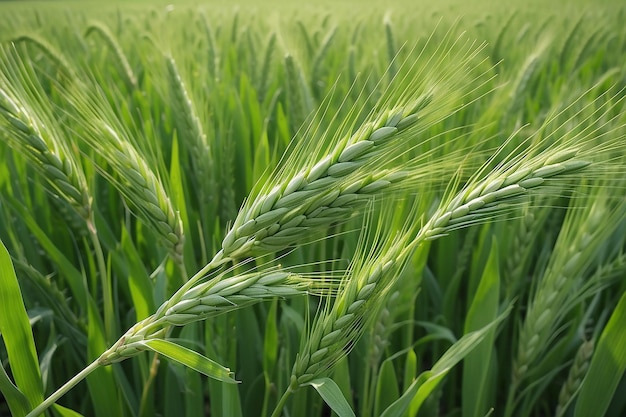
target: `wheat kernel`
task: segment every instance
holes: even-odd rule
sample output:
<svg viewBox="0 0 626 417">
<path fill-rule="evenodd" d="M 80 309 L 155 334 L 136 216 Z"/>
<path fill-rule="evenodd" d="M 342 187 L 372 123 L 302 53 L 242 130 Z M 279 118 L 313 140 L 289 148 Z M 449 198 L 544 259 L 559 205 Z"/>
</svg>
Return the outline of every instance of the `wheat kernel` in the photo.
<svg viewBox="0 0 626 417">
<path fill-rule="evenodd" d="M 388 187 L 390 184 L 390 182 L 386 180 L 380 179 L 382 180 L 377 180 L 367 185 L 360 189 L 360 192 L 365 194 L 378 192 L 379 191 L 384 188 Z"/>
<path fill-rule="evenodd" d="M 348 173 L 355 171 L 359 167 L 364 164 L 357 162 L 341 162 L 332 165 L 328 168 L 327 175 L 334 177 L 341 177 Z"/>
<path fill-rule="evenodd" d="M 571 255 L 569 259 L 562 268 L 563 274 L 566 275 L 571 275 L 576 269 L 577 264 L 579 261 L 581 257 L 581 252 L 576 252 L 572 257 Z"/>
<path fill-rule="evenodd" d="M 368 139 L 373 142 L 375 143 L 386 139 L 394 135 L 398 130 L 398 128 L 389 126 L 385 126 L 379 128 L 373 132 L 372 133 L 369 137 Z"/>
<path fill-rule="evenodd" d="M 393 114 L 389 117 L 385 125 L 391 127 L 396 127 L 399 122 L 402 118 L 403 110 L 401 109 L 399 110 L 398 110 Z"/>
<path fill-rule="evenodd" d="M 348 307 L 347 312 L 349 313 L 353 313 L 361 307 L 366 301 L 367 300 L 361 299 L 354 302 Z"/>
<path fill-rule="evenodd" d="M 363 300 L 367 299 L 371 294 L 374 290 L 376 286 L 375 282 L 366 285 L 360 290 L 357 296 L 358 299 Z"/>
<path fill-rule="evenodd" d="M 338 341 L 340 338 L 342 334 L 342 329 L 338 329 L 331 332 L 324 336 L 320 341 L 320 345 L 321 347 L 325 347 L 330 345 Z"/>
<path fill-rule="evenodd" d="M 541 329 L 545 328 L 546 324 L 547 324 L 552 313 L 550 308 L 546 308 L 539 316 L 536 320 L 534 324 L 533 324 L 535 328 L 540 329 Z"/>
<path fill-rule="evenodd" d="M 579 149 L 566 149 L 557 152 L 546 159 L 546 164 L 552 164 L 564 162 L 571 159 L 577 155 Z"/>
<path fill-rule="evenodd" d="M 530 178 L 520 181 L 519 184 L 522 187 L 528 189 L 536 187 L 544 183 L 545 181 L 543 178 L 539 177 L 535 178 Z"/>
<path fill-rule="evenodd" d="M 354 319 L 355 315 L 352 313 L 348 313 L 338 318 L 335 322 L 333 326 L 333 329 L 340 329 L 344 327 Z"/>
<path fill-rule="evenodd" d="M 407 128 L 416 123 L 419 119 L 419 118 L 418 114 L 414 113 L 406 117 L 399 121 L 396 127 L 397 127 L 399 131 L 403 130 Z"/>
<path fill-rule="evenodd" d="M 514 196 L 518 194 L 523 193 L 525 190 L 517 184 L 513 184 L 508 186 L 489 194 L 488 196 L 493 196 L 497 200 L 503 199 L 507 197 Z M 486 199 L 487 195 L 483 198 L 487 202 L 491 202 Z"/>
<path fill-rule="evenodd" d="M 287 186 L 283 192 L 283 195 L 288 195 L 303 187 L 303 185 L 305 182 L 305 177 L 304 173 L 299 173 L 289 182 Z"/>
<path fill-rule="evenodd" d="M 330 207 L 336 208 L 340 208 L 349 204 L 357 200 L 358 200 L 359 196 L 356 194 L 344 194 L 346 195 L 341 195 L 336 198 L 330 205 Z M 328 216 L 330 216 L 330 214 L 328 213 L 324 213 Z"/>
<path fill-rule="evenodd" d="M 518 182 L 522 179 L 529 175 L 531 173 L 531 169 L 528 167 L 522 167 L 524 168 L 515 169 L 513 173 L 507 177 L 498 189 L 502 187 L 506 187 L 512 184 L 514 184 Z"/>
<path fill-rule="evenodd" d="M 361 189 L 365 181 L 363 180 L 357 180 L 346 187 L 342 189 L 341 194 L 351 194 L 355 193 Z"/>
<path fill-rule="evenodd" d="M 277 223 L 270 225 L 267 229 L 268 235 L 273 235 L 279 231 L 281 227 L 278 223 Z"/>
<path fill-rule="evenodd" d="M 316 180 L 325 174 L 330 166 L 332 162 L 332 156 L 328 155 L 311 168 L 306 178 L 309 183 Z"/>
<path fill-rule="evenodd" d="M 340 163 L 351 161 L 355 159 L 360 156 L 374 146 L 374 142 L 367 140 L 362 140 L 355 143 L 348 145 L 339 156 L 338 161 Z"/>
<path fill-rule="evenodd" d="M 284 195 L 280 198 L 279 198 L 275 204 L 275 208 L 285 208 L 297 205 L 307 198 L 315 194 L 314 189 L 309 191 L 296 191 L 290 194 Z"/>
<path fill-rule="evenodd" d="M 328 348 L 321 348 L 312 354 L 309 361 L 314 363 L 318 362 L 322 359 L 328 354 L 329 350 Z"/>
<path fill-rule="evenodd" d="M 266 195 L 260 208 L 260 212 L 264 213 L 270 211 L 280 196 L 281 192 L 281 186 L 277 185 Z"/>
<path fill-rule="evenodd" d="M 328 177 L 323 177 L 316 180 L 306 185 L 303 189 L 305 191 L 322 189 L 334 186 L 337 180 L 336 178 L 326 176 Z"/>
</svg>

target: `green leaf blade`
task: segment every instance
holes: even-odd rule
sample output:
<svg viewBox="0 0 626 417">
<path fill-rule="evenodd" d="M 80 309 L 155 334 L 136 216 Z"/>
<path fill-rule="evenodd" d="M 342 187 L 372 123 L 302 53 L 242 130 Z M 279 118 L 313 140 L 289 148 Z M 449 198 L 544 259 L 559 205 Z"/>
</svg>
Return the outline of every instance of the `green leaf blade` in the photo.
<svg viewBox="0 0 626 417">
<path fill-rule="evenodd" d="M 306 384 L 311 386 L 315 389 L 330 408 L 340 417 L 355 417 L 354 413 L 347 401 L 338 385 L 330 378 L 325 377 L 316 379 Z"/>
<path fill-rule="evenodd" d="M 16 388 L 25 395 L 32 409 L 43 401 L 43 389 L 40 370 L 32 331 L 20 288 L 10 256 L 4 244 L 0 241 L 0 333 L 4 340 L 9 359 L 10 366 L 15 380 Z M 13 390 L 14 403 L 22 403 L 17 393 Z M 6 394 L 3 389 L 3 396 L 11 395 L 10 389 Z"/>
<path fill-rule="evenodd" d="M 492 328 L 485 336 L 484 340 L 471 352 L 467 356 L 463 362 L 463 383 L 462 387 L 463 403 L 463 417 L 483 417 L 492 405 L 489 396 L 493 386 L 491 371 L 493 364 L 492 360 L 495 356 L 494 348 L 495 328 Z M 477 330 L 496 319 L 499 304 L 500 283 L 498 245 L 493 239 L 490 253 L 476 292 L 469 309 L 465 323 L 465 333 Z"/>
<path fill-rule="evenodd" d="M 194 351 L 187 348 L 166 340 L 154 339 L 141 342 L 145 347 L 170 359 L 180 363 L 209 377 L 226 383 L 235 384 L 238 382 L 233 378 L 233 374 L 229 369 Z"/>
<path fill-rule="evenodd" d="M 574 417 L 582 417 L 594 415 L 601 416 L 605 414 L 615 394 L 618 385 L 626 372 L 626 293 L 624 293 L 619 302 L 600 337 L 586 376 L 583 380 L 580 393 L 576 405 Z"/>
</svg>

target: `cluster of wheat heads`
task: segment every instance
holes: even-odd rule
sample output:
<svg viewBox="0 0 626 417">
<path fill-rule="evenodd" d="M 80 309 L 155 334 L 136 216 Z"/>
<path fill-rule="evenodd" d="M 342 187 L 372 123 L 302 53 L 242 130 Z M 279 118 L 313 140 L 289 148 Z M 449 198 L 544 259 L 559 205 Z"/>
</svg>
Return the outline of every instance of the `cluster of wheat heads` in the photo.
<svg viewBox="0 0 626 417">
<path fill-rule="evenodd" d="M 481 48 L 461 37 L 447 36 L 437 48 L 394 64 L 389 87 L 373 108 L 354 108 L 331 119 L 327 126 L 316 122 L 299 133 L 278 168 L 255 184 L 213 258 L 154 312 L 138 322 L 88 367 L 29 413 L 37 416 L 92 371 L 149 350 L 178 361 L 221 382 L 235 382 L 230 370 L 168 338 L 173 327 L 186 325 L 265 300 L 314 294 L 322 297 L 321 307 L 303 336 L 301 347 L 293 366 L 290 383 L 273 414 L 279 415 L 291 393 L 306 385 L 314 386 L 339 415 L 351 415 L 342 402 L 328 398 L 339 390 L 325 376 L 347 355 L 387 302 L 409 259 L 421 245 L 457 229 L 504 218 L 535 195 L 574 190 L 573 184 L 591 175 L 622 173 L 615 151 L 623 141 L 623 128 L 613 111 L 620 105 L 619 94 L 604 101 L 599 99 L 562 119 L 558 113 L 531 137 L 519 142 L 513 137 L 492 154 L 472 143 L 465 145 L 466 134 L 460 134 L 454 145 L 427 134 L 430 127 L 461 111 L 468 100 L 475 100 L 490 75 L 472 68 L 481 66 Z M 83 178 L 79 155 L 84 152 L 93 166 L 122 196 L 134 214 L 158 237 L 158 241 L 186 277 L 182 220 L 156 157 L 152 160 L 131 128 L 123 124 L 103 93 L 88 90 L 88 81 L 77 80 L 63 91 L 69 107 L 75 109 L 72 132 L 80 138 L 81 149 L 71 149 L 62 138 L 63 127 L 55 125 L 53 116 L 42 110 L 36 87 L 20 91 L 11 85 L 27 85 L 36 78 L 20 68 L 20 82 L 12 70 L 28 65 L 16 57 L 2 60 L 9 65 L 0 83 L 1 131 L 13 148 L 34 166 L 49 186 L 49 192 L 75 210 L 90 227 L 96 252 L 101 252 L 92 215 L 90 184 Z M 276 253 L 319 238 L 331 226 L 358 217 L 365 232 L 347 270 L 339 281 L 303 274 L 270 263 L 246 270 L 250 258 Z M 459 342 L 456 356 L 447 356 L 429 377 L 435 386 L 447 371 L 487 334 L 482 330 Z M 182 82 L 174 81 L 172 88 L 181 101 L 189 101 Z M 520 336 L 520 355 L 530 351 L 532 338 Z M 110 285 L 105 278 L 106 267 L 100 267 L 105 303 Z M 118 331 L 107 324 L 107 338 L 115 337 Z M 168 60 L 168 72 L 176 76 L 174 61 Z M 394 214 L 387 207 L 410 206 Z M 582 191 L 602 187 L 594 182 Z M 525 356 L 519 360 L 518 372 L 523 369 Z M 389 409 L 397 410 L 408 405 L 399 403 Z M 435 209 L 422 203 L 438 201 Z M 104 36 L 114 36 L 93 26 Z M 5 57 L 15 53 L 3 50 Z"/>
</svg>

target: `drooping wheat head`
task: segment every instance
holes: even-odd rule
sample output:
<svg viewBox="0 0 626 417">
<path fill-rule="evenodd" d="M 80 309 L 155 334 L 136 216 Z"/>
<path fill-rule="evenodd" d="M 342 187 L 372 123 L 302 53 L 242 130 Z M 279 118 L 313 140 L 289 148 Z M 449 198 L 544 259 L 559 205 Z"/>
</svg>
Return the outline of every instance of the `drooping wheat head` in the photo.
<svg viewBox="0 0 626 417">
<path fill-rule="evenodd" d="M 0 133 L 6 142 L 30 162 L 41 173 L 42 177 L 47 183 L 52 194 L 71 207 L 83 221 L 90 222 L 92 211 L 92 200 L 80 159 L 48 107 L 42 104 L 46 102 L 41 93 L 41 89 L 33 67 L 29 61 L 23 59 L 18 51 L 12 47 L 3 47 L 0 51 Z"/>
</svg>

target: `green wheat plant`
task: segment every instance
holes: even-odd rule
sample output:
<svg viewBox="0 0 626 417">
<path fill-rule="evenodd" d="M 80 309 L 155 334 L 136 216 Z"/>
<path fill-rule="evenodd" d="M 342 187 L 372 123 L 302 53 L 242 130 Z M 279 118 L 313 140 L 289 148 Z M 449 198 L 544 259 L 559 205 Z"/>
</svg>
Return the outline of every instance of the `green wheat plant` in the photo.
<svg viewBox="0 0 626 417">
<path fill-rule="evenodd" d="M 272 3 L 237 6 L 132 3 L 107 5 L 54 3 L 33 7 L 28 1 L 0 5 L 0 258 L 0 415 L 23 416 L 328 416 L 587 416 L 591 412 L 616 417 L 624 413 L 626 244 L 626 133 L 623 5 L 585 5 L 557 0 L 534 5 L 477 2 L 411 7 L 400 3 L 312 6 Z"/>
</svg>

